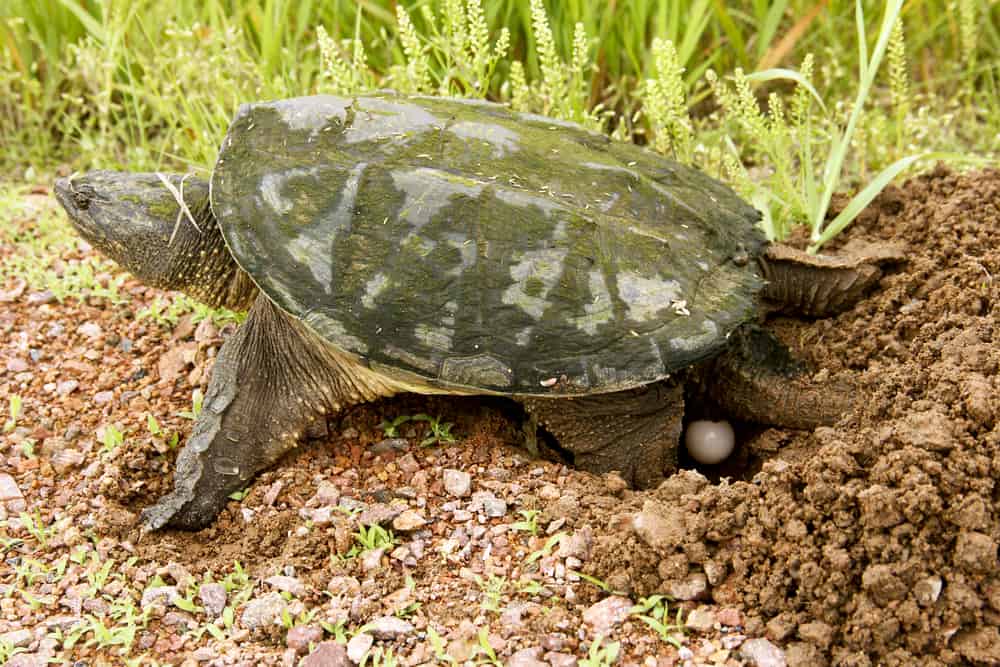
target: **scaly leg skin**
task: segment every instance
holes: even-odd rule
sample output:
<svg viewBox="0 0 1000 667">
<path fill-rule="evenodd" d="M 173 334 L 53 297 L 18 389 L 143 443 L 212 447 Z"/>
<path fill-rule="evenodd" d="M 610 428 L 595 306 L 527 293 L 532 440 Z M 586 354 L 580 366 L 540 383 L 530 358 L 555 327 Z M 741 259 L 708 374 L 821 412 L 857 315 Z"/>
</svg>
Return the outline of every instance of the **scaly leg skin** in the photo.
<svg viewBox="0 0 1000 667">
<path fill-rule="evenodd" d="M 728 350 L 700 370 L 701 391 L 708 394 L 728 415 L 742 420 L 797 429 L 812 429 L 818 426 L 832 425 L 854 405 L 856 389 L 837 380 L 814 381 L 788 349 L 769 332 L 756 326 L 746 326 L 733 334 Z"/>
<path fill-rule="evenodd" d="M 245 487 L 254 476 L 274 463 L 294 447 L 313 424 L 351 404 L 394 393 L 344 353 L 340 353 L 260 295 L 242 326 L 221 347 L 200 415 L 175 467 L 175 489 L 142 512 L 141 521 L 147 531 L 167 526 L 194 530 L 209 524 L 225 506 L 229 494 Z"/>
<path fill-rule="evenodd" d="M 575 467 L 597 474 L 616 471 L 636 488 L 648 488 L 656 485 L 676 470 L 678 447 L 682 425 L 684 403 L 682 386 L 666 381 L 633 390 L 572 398 L 520 397 L 525 410 L 556 439 L 561 447 L 573 453 Z"/>
</svg>

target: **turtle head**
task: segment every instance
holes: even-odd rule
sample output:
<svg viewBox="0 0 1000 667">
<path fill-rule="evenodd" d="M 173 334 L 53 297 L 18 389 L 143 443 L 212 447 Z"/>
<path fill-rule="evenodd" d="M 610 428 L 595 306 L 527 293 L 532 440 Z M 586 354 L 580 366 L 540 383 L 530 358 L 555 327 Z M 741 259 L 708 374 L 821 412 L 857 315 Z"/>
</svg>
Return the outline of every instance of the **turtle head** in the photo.
<svg viewBox="0 0 1000 667">
<path fill-rule="evenodd" d="M 217 227 L 212 220 L 208 202 L 208 182 L 200 179 L 171 175 L 102 171 L 93 171 L 81 176 L 57 180 L 55 186 L 56 196 L 76 230 L 95 248 L 150 285 L 179 288 L 171 284 L 173 270 L 202 233 L 219 234 Z"/>
<path fill-rule="evenodd" d="M 208 181 L 194 177 L 170 174 L 93 171 L 80 176 L 58 179 L 55 184 L 55 194 L 76 230 L 94 247 L 150 286 L 182 291 L 211 305 L 240 309 L 245 308 L 253 290 L 252 284 L 229 253 L 210 207 Z"/>
</svg>

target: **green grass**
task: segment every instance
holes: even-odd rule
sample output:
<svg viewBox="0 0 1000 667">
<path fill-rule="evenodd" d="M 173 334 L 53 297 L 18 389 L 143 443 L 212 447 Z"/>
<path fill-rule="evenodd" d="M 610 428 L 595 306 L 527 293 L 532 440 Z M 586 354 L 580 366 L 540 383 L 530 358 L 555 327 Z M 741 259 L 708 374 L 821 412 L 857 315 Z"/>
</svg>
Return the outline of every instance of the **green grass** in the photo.
<svg viewBox="0 0 1000 667">
<path fill-rule="evenodd" d="M 1000 150 L 1000 105 L 997 101 L 1000 55 L 1000 4 L 986 0 L 912 0 L 901 8 L 894 38 L 878 27 L 887 3 L 802 0 L 667 3 L 650 0 L 610 3 L 576 0 L 362 0 L 358 1 L 216 0 L 158 3 L 147 0 L 9 0 L 0 7 L 0 113 L 1 171 L 36 179 L 62 162 L 73 168 L 183 169 L 207 174 L 233 111 L 243 101 L 326 92 L 348 94 L 388 86 L 406 92 L 483 97 L 582 123 L 723 175 L 767 212 L 772 236 L 781 237 L 792 223 L 811 226 L 814 251 L 843 225 L 825 223 L 825 210 L 834 189 L 861 189 L 859 206 L 891 178 L 913 171 L 917 156 L 936 158 L 941 151 L 995 157 Z M 105 264 L 81 259 L 59 276 L 30 252 L 5 259 L 4 271 L 25 276 L 62 298 L 82 292 L 120 300 Z M 188 304 L 150 306 L 153 319 L 177 317 Z M 887 67 L 877 67 L 886 52 Z"/>
<path fill-rule="evenodd" d="M 628 126 L 632 112 L 641 107 L 642 82 L 657 75 L 653 42 L 673 42 L 686 91 L 697 101 L 709 93 L 702 74 L 710 67 L 721 73 L 797 63 L 810 51 L 827 64 L 833 97 L 844 98 L 859 60 L 851 2 L 833 2 L 816 14 L 814 0 L 666 3 L 642 0 L 625 3 L 540 0 L 499 0 L 483 3 L 458 0 L 404 1 L 397 6 L 387 0 L 316 2 L 260 0 L 157 3 L 150 0 L 8 0 L 0 11 L 0 111 L 11 120 L 0 127 L 7 166 L 46 164 L 79 156 L 73 163 L 155 167 L 167 163 L 207 168 L 236 104 L 245 100 L 312 93 L 345 84 L 353 90 L 387 84 L 408 90 L 514 99 L 518 75 L 537 86 L 536 94 L 521 99 L 552 113 L 583 118 L 597 106 L 617 111 Z M 1000 6 L 987 0 L 961 0 L 956 14 L 944 0 L 912 1 L 903 12 L 919 89 L 948 97 L 959 91 L 984 100 L 983 83 L 995 75 L 1000 49 Z M 862 4 L 867 16 L 880 15 L 882 3 L 869 1 Z M 507 47 L 490 48 L 498 39 Z"/>
<path fill-rule="evenodd" d="M 669 603 L 672 599 L 664 595 L 653 595 L 642 599 L 630 610 L 630 614 L 635 616 L 653 630 L 661 640 L 678 648 L 682 647 L 685 627 L 682 621 L 682 610 L 678 607 L 672 619 L 669 608 Z"/>
</svg>

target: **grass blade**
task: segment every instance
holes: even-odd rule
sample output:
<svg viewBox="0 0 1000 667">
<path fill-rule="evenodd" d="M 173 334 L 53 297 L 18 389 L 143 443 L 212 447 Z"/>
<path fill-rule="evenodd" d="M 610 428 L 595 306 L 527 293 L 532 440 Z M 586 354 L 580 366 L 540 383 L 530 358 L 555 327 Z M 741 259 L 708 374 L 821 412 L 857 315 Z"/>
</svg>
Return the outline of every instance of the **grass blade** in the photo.
<svg viewBox="0 0 1000 667">
<path fill-rule="evenodd" d="M 76 17 L 85 28 L 90 35 L 103 44 L 107 44 L 107 34 L 103 25 L 92 16 L 83 8 L 71 0 L 58 0 L 62 5 Z"/>
<path fill-rule="evenodd" d="M 828 0 L 819 0 L 804 16 L 800 18 L 778 42 L 777 44 L 770 47 L 758 61 L 757 70 L 766 70 L 777 65 L 791 52 L 819 14 L 828 5 Z"/>
<path fill-rule="evenodd" d="M 811 241 L 816 244 L 823 233 L 823 227 L 827 210 L 834 190 L 838 183 L 845 156 L 866 101 L 881 60 L 885 52 L 892 29 L 902 6 L 902 0 L 890 0 L 886 5 L 881 31 L 870 61 L 862 60 L 859 67 L 861 74 L 857 96 L 846 127 L 830 153 L 823 172 L 824 188 L 818 207 L 813 212 Z M 859 0 L 856 0 L 856 16 L 858 28 L 859 53 L 866 56 L 867 50 L 865 43 L 863 10 Z"/>
<path fill-rule="evenodd" d="M 756 83 L 761 83 L 774 80 L 790 80 L 801 86 L 808 91 L 813 98 L 817 101 L 821 108 L 826 109 L 822 98 L 810 82 L 797 71 L 784 68 L 773 68 L 768 70 L 758 71 L 746 76 L 746 80 Z"/>
<path fill-rule="evenodd" d="M 901 173 L 918 161 L 927 160 L 941 160 L 985 165 L 990 164 L 991 160 L 948 152 L 928 152 L 920 154 L 901 158 L 881 171 L 859 192 L 851 199 L 847 205 L 830 223 L 819 237 L 808 249 L 809 253 L 814 253 L 823 245 L 845 229 L 884 188 Z"/>
</svg>

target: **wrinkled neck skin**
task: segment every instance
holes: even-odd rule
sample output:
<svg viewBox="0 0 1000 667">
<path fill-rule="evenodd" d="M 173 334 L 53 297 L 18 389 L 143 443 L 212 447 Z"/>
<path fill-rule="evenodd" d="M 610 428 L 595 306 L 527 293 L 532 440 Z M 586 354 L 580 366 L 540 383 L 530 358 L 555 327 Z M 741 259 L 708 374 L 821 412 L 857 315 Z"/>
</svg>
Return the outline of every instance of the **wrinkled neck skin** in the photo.
<svg viewBox="0 0 1000 667">
<path fill-rule="evenodd" d="M 216 220 L 206 199 L 202 204 L 190 209 L 198 228 L 184 215 L 168 249 L 168 259 L 158 278 L 150 277 L 150 283 L 157 281 L 161 287 L 182 291 L 197 300 L 214 307 L 222 307 L 238 311 L 247 311 L 258 293 L 256 287 L 245 272 L 238 266 L 226 246 Z"/>
<path fill-rule="evenodd" d="M 211 306 L 240 310 L 248 309 L 256 295 L 256 289 L 249 277 L 240 269 L 228 250 L 210 206 L 210 186 L 207 180 L 176 174 L 139 173 L 98 170 L 68 179 L 58 179 L 54 186 L 55 194 L 77 232 L 101 252 L 150 286 L 181 291 Z M 179 201 L 182 197 L 186 210 L 182 215 Z"/>
</svg>

